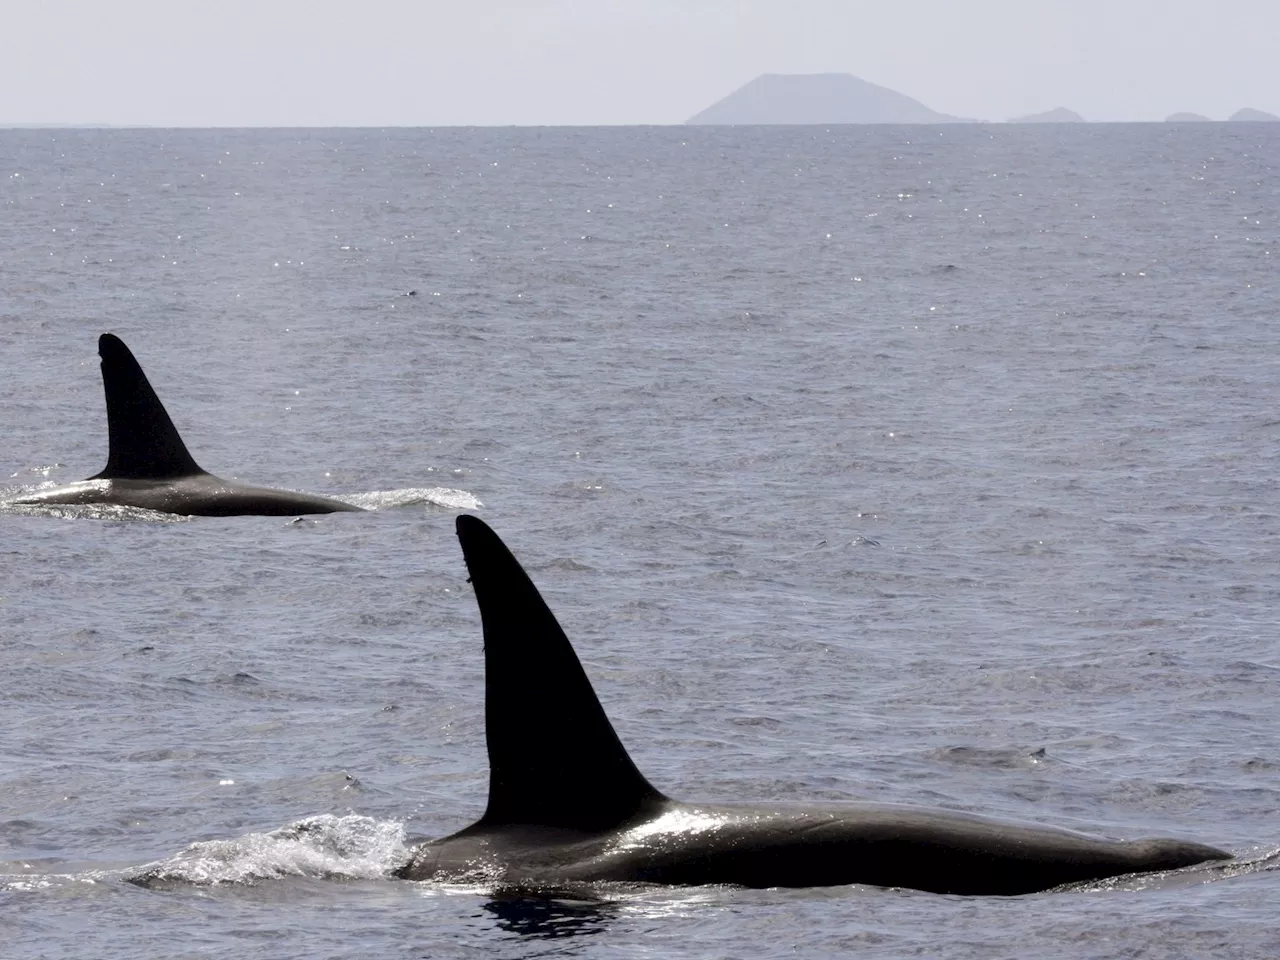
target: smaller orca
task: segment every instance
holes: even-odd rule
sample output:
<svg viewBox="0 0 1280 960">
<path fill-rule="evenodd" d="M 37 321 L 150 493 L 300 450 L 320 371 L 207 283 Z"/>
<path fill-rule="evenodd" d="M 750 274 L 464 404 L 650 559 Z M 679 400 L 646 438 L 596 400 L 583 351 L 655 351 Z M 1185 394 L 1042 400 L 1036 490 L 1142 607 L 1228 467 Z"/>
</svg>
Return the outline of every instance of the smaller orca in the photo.
<svg viewBox="0 0 1280 960">
<path fill-rule="evenodd" d="M 1062 829 L 992 819 L 956 811 L 890 804 L 791 805 L 689 804 L 668 798 L 649 783 L 632 762 L 608 720 L 571 645 L 530 579 L 496 534 L 478 518 L 458 516 L 457 531 L 481 613 L 485 662 L 485 719 L 490 771 L 488 806 L 480 820 L 453 835 L 417 846 L 395 875 L 402 879 L 481 882 L 537 888 L 584 882 L 627 881 L 679 885 L 730 884 L 751 887 L 795 887 L 864 884 L 964 895 L 1016 895 L 1129 873 L 1170 870 L 1231 855 L 1210 846 L 1175 840 L 1109 841 Z"/>
<path fill-rule="evenodd" d="M 109 452 L 106 468 L 89 479 L 17 498 L 8 502 L 23 504 L 82 504 L 103 503 L 135 507 L 173 514 L 212 516 L 251 515 L 281 516 L 363 510 L 354 505 L 326 497 L 278 489 L 251 486 L 218 478 L 197 466 L 133 354 L 119 338 L 108 332 L 98 339 L 108 418 Z"/>
</svg>

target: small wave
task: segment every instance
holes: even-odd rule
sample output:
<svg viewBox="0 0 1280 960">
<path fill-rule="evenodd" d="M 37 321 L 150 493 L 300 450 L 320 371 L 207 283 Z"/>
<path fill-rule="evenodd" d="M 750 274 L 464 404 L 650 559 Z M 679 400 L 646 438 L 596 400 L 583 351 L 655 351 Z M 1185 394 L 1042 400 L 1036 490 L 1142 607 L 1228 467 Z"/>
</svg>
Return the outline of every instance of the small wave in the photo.
<svg viewBox="0 0 1280 960">
<path fill-rule="evenodd" d="M 250 884 L 290 877 L 354 880 L 365 879 L 387 879 L 409 856 L 403 824 L 356 815 L 322 815 L 300 820 L 268 833 L 251 833 L 235 839 L 196 842 L 175 856 L 125 872 L 124 880 L 147 887 L 175 884 L 210 885 L 233 883 Z"/>
<path fill-rule="evenodd" d="M 454 510 L 472 510 L 481 508 L 483 504 L 472 494 L 464 490 L 440 487 L 408 488 L 335 496 L 335 498 L 366 509 L 374 510 L 422 504 L 428 504 Z"/>
<path fill-rule="evenodd" d="M 32 893 L 69 888 L 75 886 L 91 886 L 115 879 L 110 871 L 95 870 L 78 873 L 14 874 L 0 874 L 0 892 L 13 893 Z"/>
<path fill-rule="evenodd" d="M 571 558 L 553 558 L 541 564 L 529 564 L 527 568 L 536 572 L 550 570 L 572 572 L 592 572 L 594 568 Z"/>
<path fill-rule="evenodd" d="M 988 748 L 959 745 L 934 750 L 929 755 L 937 760 L 962 766 L 984 767 L 1002 769 L 1023 769 L 1032 768 L 1044 763 L 1048 759 L 1046 749 L 1042 747 L 1032 750 L 1021 748 Z"/>
<path fill-rule="evenodd" d="M 1268 846 L 1255 848 L 1237 855 L 1229 860 L 1208 861 L 1175 870 L 1126 875 L 1065 885 L 1056 889 L 1060 891 L 1079 892 L 1139 891 L 1213 882 L 1250 874 L 1280 870 L 1280 848 Z"/>
<path fill-rule="evenodd" d="M 1249 852 L 1243 853 L 1231 860 L 1210 862 L 1205 869 L 1216 875 L 1214 879 L 1223 879 L 1248 874 L 1280 870 L 1280 847 L 1256 847 Z"/>
</svg>

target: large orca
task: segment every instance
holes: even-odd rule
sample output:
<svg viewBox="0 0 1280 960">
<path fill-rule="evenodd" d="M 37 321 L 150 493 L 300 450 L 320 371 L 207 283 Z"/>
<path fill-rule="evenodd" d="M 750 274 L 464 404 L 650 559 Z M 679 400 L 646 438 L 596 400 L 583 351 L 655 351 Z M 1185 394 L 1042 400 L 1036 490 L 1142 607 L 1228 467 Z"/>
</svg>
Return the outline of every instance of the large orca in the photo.
<svg viewBox="0 0 1280 960">
<path fill-rule="evenodd" d="M 8 502 L 26 504 L 81 504 L 104 503 L 136 507 L 174 514 L 214 516 L 247 515 L 280 516 L 362 510 L 354 505 L 322 496 L 277 489 L 251 486 L 218 478 L 197 465 L 131 351 L 119 338 L 108 332 L 98 339 L 108 418 L 109 452 L 106 468 L 89 479 L 17 498 Z"/>
<path fill-rule="evenodd" d="M 865 803 L 818 806 L 693 804 L 672 800 L 653 787 L 633 764 L 606 716 L 566 636 L 521 566 L 491 529 L 474 516 L 458 516 L 457 531 L 481 613 L 485 656 L 485 718 L 490 770 L 488 806 L 480 820 L 453 835 L 416 847 L 396 876 L 412 880 L 475 881 L 534 888 L 583 882 L 628 881 L 679 885 L 732 884 L 753 887 L 801 887 L 858 883 L 964 895 L 1016 895 L 1129 873 L 1169 870 L 1232 855 L 1202 844 L 1164 839 L 1121 841 L 1099 839 L 1063 829 L 1003 821 L 943 809 Z"/>
</svg>

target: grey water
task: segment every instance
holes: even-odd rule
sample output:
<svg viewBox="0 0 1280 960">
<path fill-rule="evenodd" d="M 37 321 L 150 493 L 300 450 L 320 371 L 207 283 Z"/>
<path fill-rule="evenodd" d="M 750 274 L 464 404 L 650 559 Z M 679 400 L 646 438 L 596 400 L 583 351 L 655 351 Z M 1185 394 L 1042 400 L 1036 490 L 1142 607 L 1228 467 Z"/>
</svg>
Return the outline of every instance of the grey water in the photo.
<svg viewBox="0 0 1280 960">
<path fill-rule="evenodd" d="M 1259 124 L 897 127 L 0 132 L 0 497 L 92 475 L 106 462 L 106 431 L 95 339 L 110 330 L 131 345 L 200 465 L 222 476 L 352 498 L 376 511 L 308 518 L 181 519 L 121 509 L 0 507 L 0 956 L 9 957 L 950 957 L 1258 957 L 1279 953 L 1280 552 L 1280 132 Z M 482 812 L 486 792 L 480 626 L 451 524 L 460 509 L 484 516 L 520 557 L 560 618 L 637 766 L 661 789 L 683 800 L 889 801 L 940 806 L 1124 837 L 1173 836 L 1227 847 L 1237 862 L 1021 897 L 968 899 L 862 887 L 801 890 L 619 888 L 564 898 L 390 880 L 412 839 L 460 829 Z M 145 867 L 167 880 L 148 889 L 125 881 Z"/>
</svg>

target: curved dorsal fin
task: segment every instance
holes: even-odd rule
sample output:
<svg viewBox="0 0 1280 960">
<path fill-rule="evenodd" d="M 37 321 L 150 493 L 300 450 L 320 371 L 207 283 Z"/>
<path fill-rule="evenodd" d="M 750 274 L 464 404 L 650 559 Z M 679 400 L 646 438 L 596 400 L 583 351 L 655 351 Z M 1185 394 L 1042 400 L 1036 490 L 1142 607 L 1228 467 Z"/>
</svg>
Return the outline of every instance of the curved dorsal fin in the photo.
<svg viewBox="0 0 1280 960">
<path fill-rule="evenodd" d="M 132 353 L 118 337 L 108 333 L 100 336 L 99 345 L 109 427 L 109 456 L 106 468 L 89 479 L 168 479 L 204 473 L 190 455 L 171 420 Z"/>
<path fill-rule="evenodd" d="M 495 533 L 480 519 L 462 514 L 455 523 L 481 614 L 485 657 L 485 718 L 490 770 L 488 807 L 479 825 L 529 824 L 587 830 L 604 830 L 628 820 L 650 804 L 666 799 L 638 771 L 612 728 L 569 641 L 526 573 Z"/>
</svg>

